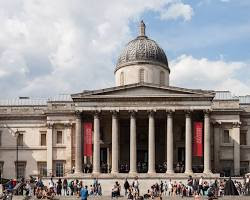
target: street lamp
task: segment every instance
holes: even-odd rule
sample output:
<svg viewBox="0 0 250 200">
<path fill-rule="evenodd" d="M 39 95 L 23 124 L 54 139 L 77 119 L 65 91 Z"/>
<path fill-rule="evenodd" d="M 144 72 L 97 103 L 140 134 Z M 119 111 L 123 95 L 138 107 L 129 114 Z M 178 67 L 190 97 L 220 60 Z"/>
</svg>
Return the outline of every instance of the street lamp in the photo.
<svg viewBox="0 0 250 200">
<path fill-rule="evenodd" d="M 16 137 L 16 179 L 18 179 L 18 138 L 20 134 L 20 133 L 17 128 L 17 131 L 16 131 L 14 136 Z"/>
</svg>

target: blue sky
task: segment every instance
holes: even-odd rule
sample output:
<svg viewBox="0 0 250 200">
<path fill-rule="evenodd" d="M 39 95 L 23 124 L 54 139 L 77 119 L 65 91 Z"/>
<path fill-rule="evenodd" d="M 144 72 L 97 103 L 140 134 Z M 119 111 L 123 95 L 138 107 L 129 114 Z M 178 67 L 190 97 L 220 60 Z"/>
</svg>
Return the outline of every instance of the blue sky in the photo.
<svg viewBox="0 0 250 200">
<path fill-rule="evenodd" d="M 226 2 L 218 0 L 202 1 L 194 0 L 184 1 L 192 6 L 194 13 L 190 21 L 185 21 L 181 18 L 174 20 L 161 20 L 157 12 L 152 11 L 144 13 L 142 17 L 148 26 L 147 33 L 151 37 L 158 41 L 167 53 L 169 58 L 173 59 L 182 54 L 191 54 L 197 58 L 206 57 L 213 60 L 216 60 L 222 57 L 225 59 L 239 61 L 246 61 L 250 60 L 250 1 L 246 0 L 233 0 Z M 137 35 L 137 22 L 135 22 L 130 25 L 133 35 Z"/>
<path fill-rule="evenodd" d="M 157 42 L 166 52 L 171 70 L 170 79 L 170 85 L 192 88 L 219 90 L 229 90 L 236 95 L 243 95 L 250 94 L 250 0 L 126 0 L 122 1 L 112 0 L 103 1 L 93 0 L 59 0 L 49 1 L 29 0 L 25 1 L 19 0 L 6 1 L 0 0 L 0 23 L 1 27 L 0 38 L 0 88 L 1 92 L 0 98 L 6 98 L 20 96 L 32 96 L 45 97 L 52 96 L 62 93 L 72 93 L 79 92 L 85 89 L 95 89 L 114 86 L 114 70 L 117 58 L 127 42 L 136 37 L 138 33 L 139 20 L 143 19 L 147 27 L 146 34 Z"/>
</svg>

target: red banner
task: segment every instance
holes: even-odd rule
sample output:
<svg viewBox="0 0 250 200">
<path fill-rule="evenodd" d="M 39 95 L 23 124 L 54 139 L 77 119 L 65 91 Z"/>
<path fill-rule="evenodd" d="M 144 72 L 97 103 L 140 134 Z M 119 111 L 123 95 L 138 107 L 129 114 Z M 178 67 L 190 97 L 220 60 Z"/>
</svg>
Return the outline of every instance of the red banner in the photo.
<svg viewBox="0 0 250 200">
<path fill-rule="evenodd" d="M 194 122 L 194 129 L 193 146 L 193 156 L 195 156 L 202 157 L 203 155 L 203 133 L 202 135 L 203 131 L 203 123 L 201 122 Z"/>
<path fill-rule="evenodd" d="M 92 156 L 92 123 L 90 122 L 85 122 L 84 124 L 83 122 L 84 134 L 84 156 Z"/>
</svg>

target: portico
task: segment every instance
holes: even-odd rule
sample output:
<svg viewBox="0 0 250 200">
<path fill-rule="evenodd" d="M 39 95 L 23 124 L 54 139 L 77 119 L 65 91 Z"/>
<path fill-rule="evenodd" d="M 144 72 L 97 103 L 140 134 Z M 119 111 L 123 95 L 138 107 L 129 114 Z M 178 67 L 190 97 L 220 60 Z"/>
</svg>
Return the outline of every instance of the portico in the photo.
<svg viewBox="0 0 250 200">
<path fill-rule="evenodd" d="M 91 94 L 85 93 L 72 95 L 73 100 L 76 102 L 78 112 L 81 113 L 81 120 L 77 121 L 78 123 L 77 127 L 82 125 L 87 115 L 87 120 L 92 119 L 94 129 L 93 132 L 93 174 L 101 174 L 100 149 L 102 145 L 108 145 L 111 159 L 107 160 L 107 164 L 111 168 L 106 172 L 116 175 L 125 171 L 121 171 L 121 165 L 127 165 L 127 172 L 132 175 L 135 175 L 142 172 L 151 175 L 159 173 L 159 169 L 155 166 L 165 164 L 166 170 L 163 172 L 170 175 L 176 172 L 176 165 L 178 162 L 178 142 L 176 138 L 184 133 L 184 138 L 182 146 L 185 154 L 183 162 L 185 175 L 192 174 L 192 127 L 193 121 L 200 121 L 204 123 L 204 162 L 201 158 L 199 165 L 204 165 L 204 173 L 210 174 L 211 170 L 210 143 L 210 118 L 211 102 L 214 94 L 210 91 L 204 91 L 200 93 L 196 91 L 185 91 L 179 88 L 163 87 L 159 87 L 144 83 L 127 86 L 92 92 Z M 139 170 L 138 165 L 143 164 L 141 156 L 146 164 L 146 171 Z M 75 160 L 82 158 L 83 152 L 76 151 Z M 105 103 L 101 108 L 97 108 L 101 98 Z M 75 135 L 82 135 L 83 128 L 79 128 Z M 159 94 L 151 97 L 147 96 L 149 92 L 154 92 Z M 76 162 L 76 169 L 81 169 L 81 162 Z M 121 94 L 124 92 L 130 93 L 129 97 Z M 125 100 L 129 105 L 124 105 Z M 158 127 L 163 127 L 160 132 Z M 99 98 L 94 98 L 97 94 Z M 190 99 L 195 99 L 195 101 L 190 101 Z M 132 99 L 128 102 L 127 98 Z M 89 106 L 83 107 L 84 104 Z M 80 141 L 75 141 L 76 144 Z"/>
</svg>

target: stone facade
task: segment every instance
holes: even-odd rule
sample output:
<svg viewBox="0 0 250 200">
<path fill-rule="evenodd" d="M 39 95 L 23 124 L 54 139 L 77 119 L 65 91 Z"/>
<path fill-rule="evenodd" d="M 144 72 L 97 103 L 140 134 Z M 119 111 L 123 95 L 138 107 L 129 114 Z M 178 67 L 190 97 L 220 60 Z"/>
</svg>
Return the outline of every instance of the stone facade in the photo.
<svg viewBox="0 0 250 200">
<path fill-rule="evenodd" d="M 30 175 L 83 177 L 87 178 L 96 177 L 118 178 L 139 176 L 144 178 L 151 177 L 184 177 L 190 174 L 196 175 L 201 173 L 208 177 L 220 175 L 241 175 L 249 172 L 250 152 L 250 96 L 233 97 L 229 91 L 198 90 L 169 86 L 169 70 L 166 56 L 162 49 L 153 41 L 154 46 L 150 45 L 145 47 L 142 55 L 140 46 L 145 38 L 145 25 L 141 22 L 139 41 L 140 45 L 134 49 L 133 59 L 125 56 L 133 53 L 127 47 L 123 60 L 119 60 L 115 70 L 116 86 L 99 90 L 85 91 L 81 93 L 69 95 L 61 95 L 48 99 L 32 99 L 25 97 L 9 100 L 0 100 L 0 169 L 2 177 L 11 178 L 17 175 L 26 177 Z M 203 123 L 203 157 L 194 157 L 192 151 L 193 131 L 193 124 L 197 121 Z M 83 126 L 85 122 L 93 123 L 93 155 L 88 157 L 84 156 L 83 144 L 85 140 Z M 123 82 L 120 78 L 122 71 L 124 73 Z M 92 169 L 86 173 L 86 166 Z M 160 72 L 164 72 L 162 78 Z M 146 70 L 142 73 L 141 69 Z"/>
</svg>

